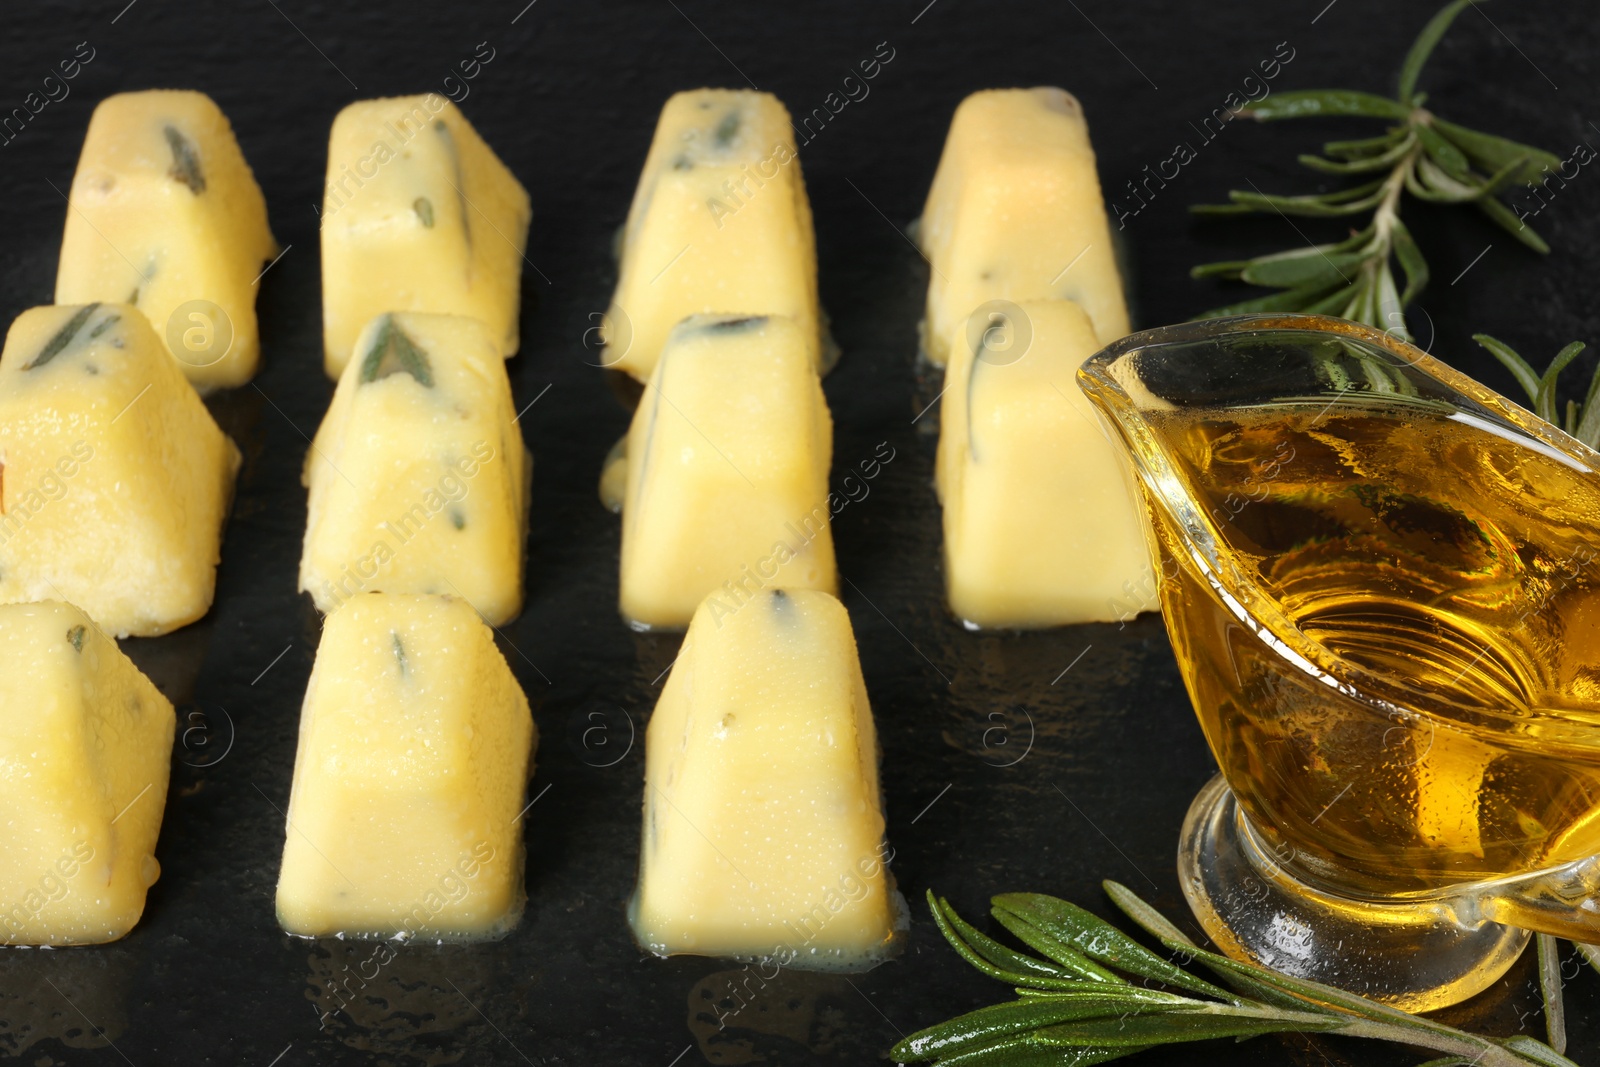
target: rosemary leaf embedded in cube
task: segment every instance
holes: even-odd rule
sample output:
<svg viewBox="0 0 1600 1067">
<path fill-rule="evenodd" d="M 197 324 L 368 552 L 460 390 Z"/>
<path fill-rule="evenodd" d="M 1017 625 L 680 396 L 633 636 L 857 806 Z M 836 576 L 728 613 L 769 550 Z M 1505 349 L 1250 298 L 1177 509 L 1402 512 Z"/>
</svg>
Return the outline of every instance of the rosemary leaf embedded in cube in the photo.
<svg viewBox="0 0 1600 1067">
<path fill-rule="evenodd" d="M 397 373 L 408 374 L 421 385 L 431 389 L 434 385 L 431 364 L 427 355 L 395 321 L 393 314 L 385 316 L 377 335 L 365 356 L 360 371 L 360 383 L 367 384 Z"/>
</svg>

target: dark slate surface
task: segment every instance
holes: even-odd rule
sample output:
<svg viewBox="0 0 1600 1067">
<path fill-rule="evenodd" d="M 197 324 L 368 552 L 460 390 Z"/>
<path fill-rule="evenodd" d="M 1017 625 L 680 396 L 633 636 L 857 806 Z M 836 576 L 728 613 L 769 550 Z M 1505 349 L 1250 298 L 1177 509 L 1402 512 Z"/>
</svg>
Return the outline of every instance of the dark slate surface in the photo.
<svg viewBox="0 0 1600 1067">
<path fill-rule="evenodd" d="M 970 90 L 999 85 L 1061 83 L 1085 101 L 1109 198 L 1157 164 L 1284 42 L 1294 55 L 1273 86 L 1386 85 L 1431 4 L 1414 0 L 1235 0 L 1203 5 L 896 0 L 892 3 L 722 4 L 700 1 L 334 4 L 297 0 L 11 4 L 0 40 L 0 110 L 17 105 L 86 40 L 94 60 L 0 152 L 0 318 L 50 299 L 67 186 L 93 103 L 115 90 L 187 86 L 211 93 L 231 117 L 288 252 L 266 277 L 261 302 L 266 364 L 257 382 L 211 403 L 246 454 L 214 611 L 198 626 L 129 649 L 208 736 L 179 751 L 159 854 L 163 869 L 141 926 L 121 944 L 67 952 L 0 952 L 0 1048 L 33 1064 L 689 1064 L 878 1062 L 896 1036 L 1005 994 L 944 948 L 918 899 L 932 885 L 976 918 L 992 891 L 1052 891 L 1106 911 L 1097 881 L 1115 876 L 1181 915 L 1173 858 L 1182 813 L 1213 767 L 1182 690 L 1159 619 L 1025 635 L 969 635 L 943 611 L 932 468 L 934 414 L 911 423 L 938 387 L 915 373 L 915 333 L 927 269 L 899 230 L 919 212 L 953 106 Z M 864 98 L 848 105 L 801 151 L 817 219 L 822 294 L 846 356 L 826 387 L 836 422 L 835 479 L 887 440 L 897 457 L 837 521 L 838 554 L 879 726 L 894 869 L 916 912 L 902 959 L 855 978 L 784 974 L 718 1033 L 707 1006 L 740 976 L 726 961 L 641 958 L 623 922 L 637 857 L 642 731 L 676 640 L 631 635 L 614 614 L 618 522 L 595 502 L 599 463 L 627 421 L 626 396 L 596 370 L 584 337 L 615 281 L 609 254 L 662 100 L 678 88 L 755 84 L 808 113 L 883 43 L 894 52 Z M 520 407 L 542 395 L 521 423 L 537 459 L 527 608 L 504 642 L 543 735 L 527 828 L 529 907 L 520 928 L 494 946 L 406 949 L 318 1031 L 336 975 L 373 971 L 371 945 L 293 941 L 275 927 L 272 905 L 299 704 L 317 640 L 317 616 L 293 591 L 304 514 L 299 465 L 332 390 L 320 371 L 317 215 L 327 130 L 338 108 L 359 97 L 434 90 L 484 41 L 495 52 L 463 100 L 467 115 L 529 188 L 536 210 L 524 282 L 524 353 L 509 365 Z M 1505 389 L 1509 380 L 1466 341 L 1472 330 L 1495 332 L 1543 362 L 1568 339 L 1600 339 L 1592 294 L 1600 261 L 1600 178 L 1592 165 L 1554 196 L 1537 221 L 1557 250 L 1544 262 L 1483 222 L 1413 206 L 1407 214 L 1436 276 L 1414 321 L 1435 353 Z M 1600 41 L 1591 5 L 1543 2 L 1469 12 L 1440 50 L 1426 83 L 1440 111 L 1559 150 L 1600 140 L 1594 89 Z M 1277 217 L 1225 229 L 1189 223 L 1183 207 L 1238 185 L 1297 192 L 1318 186 L 1292 159 L 1328 135 L 1363 135 L 1361 126 L 1239 126 L 1218 135 L 1126 225 L 1139 323 L 1174 322 L 1225 298 L 1185 274 L 1193 262 L 1293 245 L 1297 235 Z M 1399 1064 L 1422 1058 L 1355 1043 L 1289 1037 L 1142 1055 L 1138 1063 Z M 1540 1026 L 1525 960 L 1496 990 L 1451 1016 L 1504 1033 Z M 1600 977 L 1586 971 L 1571 984 L 1573 1052 L 1581 1062 L 1596 1056 Z M 1037 727 L 1030 753 L 1006 768 L 1028 736 L 1021 708 Z"/>
</svg>

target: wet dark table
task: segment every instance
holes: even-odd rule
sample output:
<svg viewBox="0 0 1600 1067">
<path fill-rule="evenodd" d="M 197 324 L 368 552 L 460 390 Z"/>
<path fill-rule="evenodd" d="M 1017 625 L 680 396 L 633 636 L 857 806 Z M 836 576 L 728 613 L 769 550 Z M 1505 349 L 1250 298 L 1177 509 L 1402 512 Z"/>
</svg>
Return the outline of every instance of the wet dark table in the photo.
<svg viewBox="0 0 1600 1067">
<path fill-rule="evenodd" d="M 1185 273 L 1192 263 L 1290 246 L 1300 238 L 1278 217 L 1223 227 L 1190 223 L 1184 208 L 1235 186 L 1305 192 L 1318 184 L 1292 160 L 1328 136 L 1362 136 L 1366 127 L 1233 124 L 1208 142 L 1196 129 L 1270 59 L 1289 54 L 1274 88 L 1353 84 L 1383 90 L 1432 4 L 1413 0 L 1233 0 L 1207 5 L 896 0 L 892 3 L 722 4 L 700 1 L 334 4 L 289 0 L 12 3 L 0 41 L 0 110 L 38 109 L 0 152 L 0 318 L 50 300 L 67 187 L 93 103 L 116 90 L 180 86 L 208 91 L 229 115 L 266 195 L 284 256 L 262 282 L 263 370 L 256 382 L 210 402 L 246 455 L 212 613 L 176 635 L 126 646 L 199 730 L 178 747 L 159 855 L 163 870 L 140 926 L 123 942 L 93 949 L 0 952 L 0 1049 L 31 1064 L 612 1064 L 872 1064 L 901 1034 L 1005 995 L 945 948 L 919 899 L 930 885 L 980 920 L 993 891 L 1050 891 L 1108 912 L 1098 881 L 1114 876 L 1186 919 L 1174 874 L 1175 839 L 1188 802 L 1213 770 L 1157 617 L 1029 634 L 968 634 L 943 609 L 932 466 L 938 384 L 914 359 L 927 268 L 901 231 L 920 211 L 953 106 L 979 87 L 1060 83 L 1084 100 L 1108 197 L 1124 217 L 1137 322 L 1156 326 L 1225 300 Z M 835 479 L 887 442 L 896 457 L 836 521 L 838 555 L 880 733 L 893 868 L 916 914 L 905 955 L 863 976 L 782 974 L 718 1031 L 715 1007 L 740 974 L 725 960 L 642 958 L 623 919 L 637 864 L 643 729 L 677 640 L 630 633 L 615 613 L 618 521 L 595 500 L 600 461 L 628 421 L 628 395 L 596 368 L 592 332 L 615 280 L 610 238 L 624 215 L 660 104 L 679 88 L 749 85 L 776 92 L 797 114 L 830 109 L 801 152 L 816 218 L 822 295 L 845 358 L 825 385 L 836 423 Z M 305 510 L 299 465 L 332 392 L 320 369 L 317 215 L 328 125 L 339 108 L 358 97 L 448 91 L 530 191 L 536 208 L 523 287 L 523 352 L 509 366 L 535 468 L 527 607 L 503 643 L 543 734 L 527 827 L 527 916 L 505 941 L 478 947 L 408 947 L 379 968 L 372 944 L 291 940 L 274 924 L 273 899 L 299 710 L 319 628 L 309 601 L 293 592 Z M 1536 221 L 1556 250 L 1543 261 L 1482 220 L 1414 206 L 1406 213 L 1435 270 L 1414 323 L 1434 353 L 1506 390 L 1511 382 L 1466 339 L 1485 329 L 1543 362 L 1569 339 L 1600 340 L 1594 278 L 1600 275 L 1600 178 L 1588 167 L 1552 195 Z M 1470 11 L 1440 49 L 1425 84 L 1439 110 L 1568 154 L 1596 130 L 1600 29 L 1590 5 L 1541 2 Z M 1139 1063 L 1402 1064 L 1424 1057 L 1346 1041 L 1272 1037 L 1140 1055 Z M 1542 1029 L 1526 959 L 1498 986 L 1449 1018 L 1502 1033 Z M 1584 971 L 1569 987 L 1573 1055 L 1591 1063 L 1600 1049 L 1600 976 Z M 38 106 L 59 61 L 93 53 L 63 98 Z M 494 55 L 470 82 L 447 77 L 485 48 Z M 873 56 L 891 56 L 867 86 L 844 80 Z M 361 992 L 342 1009 L 331 986 L 355 973 Z M 1197 149 L 1174 177 L 1170 159 L 1183 141 Z"/>
</svg>

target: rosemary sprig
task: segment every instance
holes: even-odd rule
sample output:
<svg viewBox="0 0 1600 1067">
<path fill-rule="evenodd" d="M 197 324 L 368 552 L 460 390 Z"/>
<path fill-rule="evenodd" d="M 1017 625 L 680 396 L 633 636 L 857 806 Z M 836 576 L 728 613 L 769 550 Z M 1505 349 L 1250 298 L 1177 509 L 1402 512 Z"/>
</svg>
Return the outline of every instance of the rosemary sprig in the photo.
<svg viewBox="0 0 1600 1067">
<path fill-rule="evenodd" d="M 1458 15 L 1477 0 L 1453 0 L 1433 17 L 1418 36 L 1402 65 L 1394 98 L 1356 90 L 1304 90 L 1271 95 L 1244 106 L 1239 115 L 1263 121 L 1295 118 L 1351 116 L 1381 119 L 1392 123 L 1383 136 L 1325 143 L 1323 155 L 1302 155 L 1299 162 L 1322 173 L 1358 178 L 1360 183 L 1328 193 L 1284 196 L 1234 190 L 1226 205 L 1196 205 L 1190 210 L 1207 216 L 1272 212 L 1310 217 L 1344 217 L 1370 212 L 1369 223 L 1344 241 L 1282 251 L 1248 260 L 1217 262 L 1194 267 L 1191 276 L 1235 279 L 1280 291 L 1205 312 L 1200 318 L 1275 311 L 1323 313 L 1363 322 L 1410 341 L 1403 310 L 1425 287 L 1430 274 L 1425 257 L 1400 217 L 1404 193 L 1438 203 L 1471 204 L 1530 248 L 1545 254 L 1549 246 L 1496 196 L 1509 182 L 1538 182 L 1546 168 L 1559 169 L 1561 160 L 1546 151 L 1448 122 L 1423 107 L 1427 96 L 1415 88 L 1432 50 Z M 1405 279 L 1403 288 L 1397 283 L 1394 262 Z"/>
<path fill-rule="evenodd" d="M 1536 415 L 1562 428 L 1567 433 L 1592 448 L 1600 449 L 1600 404 L 1595 401 L 1600 392 L 1600 365 L 1596 369 L 1582 404 L 1571 400 L 1566 403 L 1564 420 L 1557 412 L 1557 382 L 1561 373 L 1587 346 L 1581 342 L 1572 342 L 1559 351 L 1541 376 L 1519 354 L 1504 343 L 1484 333 L 1473 334 L 1473 339 L 1492 354 L 1507 368 L 1529 396 L 1531 408 Z"/>
<path fill-rule="evenodd" d="M 1102 884 L 1119 909 L 1184 963 L 1199 962 L 1228 988 L 1217 986 L 1147 949 L 1111 924 L 1064 900 L 1040 894 L 1013 893 L 992 897 L 992 917 L 1039 955 L 1020 953 L 984 935 L 961 919 L 947 901 L 927 893 L 936 924 L 955 950 L 981 972 L 1015 987 L 1018 999 L 983 1008 L 908 1036 L 890 1051 L 896 1061 L 967 1067 L 1072 1067 L 1116 1060 L 1154 1046 L 1230 1037 L 1238 1040 L 1273 1032 L 1325 1033 L 1397 1043 L 1438 1053 L 1423 1067 L 1577 1067 L 1549 1046 L 1523 1034 L 1499 1040 L 1458 1030 L 1331 987 L 1287 976 L 1203 950 L 1127 887 L 1109 881 Z"/>
</svg>

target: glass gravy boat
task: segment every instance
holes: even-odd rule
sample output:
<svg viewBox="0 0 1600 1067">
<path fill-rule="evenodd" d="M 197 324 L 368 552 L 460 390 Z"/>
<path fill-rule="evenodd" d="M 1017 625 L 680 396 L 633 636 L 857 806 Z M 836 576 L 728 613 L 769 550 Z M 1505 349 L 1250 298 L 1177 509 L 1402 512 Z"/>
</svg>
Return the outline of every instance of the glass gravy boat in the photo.
<svg viewBox="0 0 1600 1067">
<path fill-rule="evenodd" d="M 1227 953 L 1419 1011 L 1445 1006 L 1478 993 L 1505 973 L 1534 931 L 1600 943 L 1600 454 L 1408 344 L 1345 320 L 1296 315 L 1243 317 L 1146 331 L 1115 343 L 1085 363 L 1079 381 L 1126 445 L 1147 510 L 1165 622 L 1192 701 L 1221 772 L 1191 806 L 1180 847 L 1179 872 L 1185 893 L 1207 932 Z"/>
</svg>

